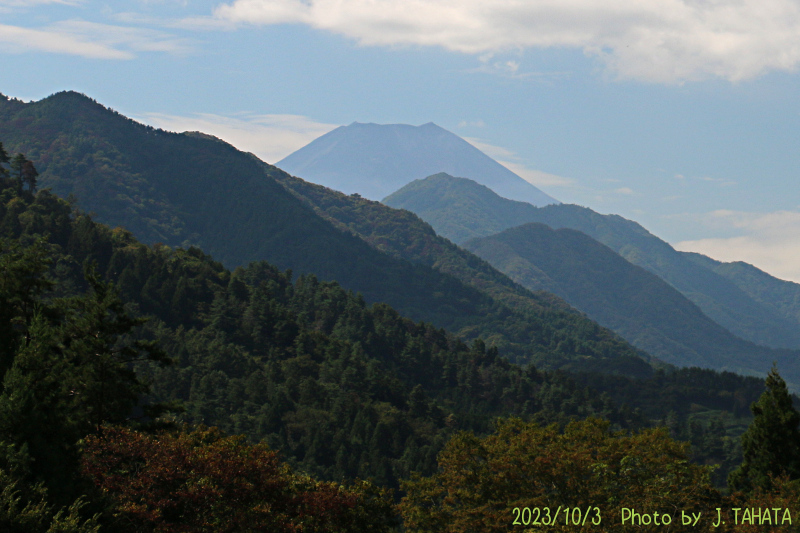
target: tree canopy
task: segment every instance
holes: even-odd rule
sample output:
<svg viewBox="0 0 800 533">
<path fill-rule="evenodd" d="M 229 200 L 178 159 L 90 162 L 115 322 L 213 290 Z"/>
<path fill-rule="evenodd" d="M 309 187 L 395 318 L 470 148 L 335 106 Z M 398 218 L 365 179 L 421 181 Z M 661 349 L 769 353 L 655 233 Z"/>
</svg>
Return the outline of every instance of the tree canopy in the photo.
<svg viewBox="0 0 800 533">
<path fill-rule="evenodd" d="M 553 425 L 545 427 L 515 419 L 500 421 L 495 432 L 482 438 L 468 432 L 460 433 L 450 440 L 438 458 L 439 470 L 429 477 L 416 476 L 402 483 L 407 495 L 399 506 L 408 532 L 428 531 L 490 533 L 544 526 L 553 531 L 573 531 L 588 523 L 603 531 L 629 531 L 633 522 L 622 523 L 625 509 L 668 517 L 675 524 L 680 523 L 680 512 L 697 512 L 714 507 L 721 498 L 709 481 L 709 469 L 689 462 L 687 445 L 673 441 L 663 429 L 649 429 L 636 433 L 610 431 L 608 422 L 592 418 L 569 423 L 563 431 Z"/>
</svg>

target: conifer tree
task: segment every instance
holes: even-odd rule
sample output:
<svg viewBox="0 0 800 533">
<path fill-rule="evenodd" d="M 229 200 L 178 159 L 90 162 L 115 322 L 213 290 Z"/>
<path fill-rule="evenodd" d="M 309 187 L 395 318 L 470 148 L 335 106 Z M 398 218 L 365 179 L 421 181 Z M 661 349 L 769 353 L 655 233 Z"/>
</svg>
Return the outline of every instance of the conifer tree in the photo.
<svg viewBox="0 0 800 533">
<path fill-rule="evenodd" d="M 3 146 L 2 142 L 0 142 L 0 178 L 4 178 L 8 175 L 8 171 L 3 167 L 4 164 L 8 164 L 10 161 L 9 157 Z"/>
<path fill-rule="evenodd" d="M 21 175 L 21 179 L 22 183 L 28 186 L 28 190 L 32 193 L 34 193 L 36 189 L 38 172 L 32 162 L 27 160 L 22 164 Z"/>
<path fill-rule="evenodd" d="M 77 468 L 79 440 L 87 434 L 99 432 L 104 423 L 124 423 L 146 389 L 129 364 L 136 361 L 148 360 L 166 364 L 170 361 L 154 342 L 130 339 L 128 334 L 145 320 L 131 317 L 124 307 L 114 286 L 101 280 L 90 264 L 84 272 L 92 291 L 85 295 L 57 299 L 50 305 L 35 301 L 33 318 L 12 316 L 10 323 L 23 325 L 25 334 L 12 345 L 17 347 L 9 356 L 0 394 L 0 467 L 32 481 L 43 481 L 55 500 L 65 503 L 74 500 L 72 477 Z M 37 272 L 38 265 L 20 261 L 20 268 L 0 277 L 0 303 L 5 297 L 4 286 L 11 286 L 10 294 L 27 293 L 7 281 L 17 273 Z M 4 266 L 4 256 L 0 255 L 0 267 Z"/>
<path fill-rule="evenodd" d="M 10 162 L 10 166 L 13 172 L 13 177 L 15 177 L 20 185 L 21 186 L 23 175 L 23 168 L 27 160 L 23 153 L 18 153 Z"/>
<path fill-rule="evenodd" d="M 740 467 L 731 473 L 727 482 L 732 491 L 740 490 L 748 492 L 757 488 L 768 490 L 772 484 L 771 476 L 788 475 L 790 479 L 800 478 L 800 414 L 794 407 L 785 382 L 773 367 L 766 379 L 766 390 L 751 408 L 755 418 L 742 437 L 743 461 Z"/>
</svg>

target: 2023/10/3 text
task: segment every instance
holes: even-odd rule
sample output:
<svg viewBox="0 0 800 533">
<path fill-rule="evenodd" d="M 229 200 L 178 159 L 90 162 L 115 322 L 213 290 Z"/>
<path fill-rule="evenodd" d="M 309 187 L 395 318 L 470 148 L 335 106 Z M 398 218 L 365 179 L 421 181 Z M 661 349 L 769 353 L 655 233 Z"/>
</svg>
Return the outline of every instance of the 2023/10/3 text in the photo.
<svg viewBox="0 0 800 533">
<path fill-rule="evenodd" d="M 600 525 L 602 520 L 601 513 L 599 508 L 590 506 L 585 509 L 578 507 L 559 507 L 554 510 L 548 507 L 521 507 L 523 508 L 515 507 L 512 511 L 514 518 L 512 525 L 538 525 L 549 526 L 559 524 L 581 526 L 590 523 L 596 526 Z"/>
</svg>

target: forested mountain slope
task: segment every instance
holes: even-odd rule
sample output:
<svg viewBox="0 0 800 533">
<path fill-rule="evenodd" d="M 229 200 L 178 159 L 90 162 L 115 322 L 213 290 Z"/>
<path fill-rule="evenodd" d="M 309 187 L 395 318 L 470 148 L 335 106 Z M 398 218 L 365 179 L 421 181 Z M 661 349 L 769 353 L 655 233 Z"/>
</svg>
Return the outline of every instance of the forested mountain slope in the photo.
<svg viewBox="0 0 800 533">
<path fill-rule="evenodd" d="M 142 338 L 155 341 L 175 363 L 170 367 L 140 364 L 136 371 L 150 383 L 152 401 L 181 401 L 185 407 L 181 420 L 212 425 L 259 440 L 265 439 L 306 470 L 326 478 L 369 477 L 389 486 L 412 471 L 432 471 L 437 451 L 451 433 L 459 429 L 487 432 L 494 416 L 514 414 L 549 421 L 594 414 L 610 417 L 623 427 L 646 425 L 647 419 L 630 409 L 623 410 L 562 374 L 551 375 L 513 365 L 479 340 L 468 346 L 451 335 L 428 324 L 412 322 L 385 304 L 366 305 L 362 299 L 335 284 L 307 276 L 295 280 L 264 261 L 230 272 L 196 248 L 173 250 L 161 244 L 147 248 L 126 231 L 98 224 L 85 214 L 73 214 L 66 202 L 45 191 L 34 196 L 0 187 L 0 236 L 16 244 L 4 246 L 0 258 L 16 261 L 29 249 L 52 262 L 50 274 L 63 296 L 85 288 L 80 266 L 94 262 L 99 273 L 115 283 L 131 310 L 154 318 L 136 333 Z M 0 328 L 4 346 L 15 344 L 26 332 L 10 325 Z M 37 235 L 47 235 L 48 245 L 30 244 Z"/>
<path fill-rule="evenodd" d="M 354 233 L 377 249 L 396 257 L 427 266 L 457 278 L 465 284 L 487 294 L 510 310 L 508 320 L 523 324 L 552 323 L 582 331 L 581 335 L 604 336 L 604 332 L 583 318 L 565 312 L 569 310 L 564 301 L 553 296 L 552 292 L 529 291 L 472 253 L 437 235 L 429 225 L 409 211 L 393 209 L 381 203 L 342 193 L 295 177 L 285 175 L 278 178 L 280 182 L 322 216 L 343 229 Z M 650 370 L 624 346 L 612 346 L 613 340 L 607 337 L 606 342 L 610 351 L 600 356 L 605 362 L 576 359 L 567 355 L 571 350 L 559 350 L 558 358 L 540 351 L 530 361 L 544 368 L 571 368 L 575 370 L 599 369 L 602 364 L 612 365 L 606 370 L 641 376 L 649 374 Z M 518 345 L 524 337 L 513 334 L 506 328 L 498 328 L 494 331 L 482 330 L 483 338 L 507 352 L 515 353 L 519 351 Z M 642 359 L 648 359 L 649 355 L 639 352 Z M 613 354 L 619 355 L 612 360 L 607 358 Z M 575 341 L 582 342 L 578 336 Z"/>
<path fill-rule="evenodd" d="M 598 322 L 618 332 L 630 342 L 667 362 L 681 366 L 697 366 L 748 374 L 766 374 L 773 362 L 777 360 L 790 382 L 799 383 L 798 352 L 774 350 L 743 341 L 703 314 L 701 310 L 668 284 L 650 272 L 628 262 L 609 248 L 581 232 L 565 228 L 555 230 L 541 223 L 529 223 L 505 230 L 495 235 L 467 241 L 464 246 L 508 274 L 513 279 L 531 289 L 547 289 L 557 294 Z"/>
<path fill-rule="evenodd" d="M 428 321 L 471 340 L 481 336 L 513 360 L 549 362 L 554 367 L 596 368 L 639 375 L 651 372 L 636 350 L 612 332 L 589 321 L 554 298 L 541 300 L 541 308 L 523 312 L 450 274 L 382 252 L 317 215 L 312 207 L 294 196 L 275 180 L 289 178 L 284 172 L 207 135 L 170 133 L 144 126 L 107 109 L 83 95 L 66 91 L 32 104 L 0 97 L 0 135 L 9 151 L 23 152 L 39 168 L 39 184 L 64 197 L 75 194 L 79 208 L 95 213 L 99 221 L 124 227 L 147 244 L 159 242 L 172 246 L 197 246 L 231 268 L 261 259 L 298 274 L 312 273 L 322 280 L 335 280 L 345 288 L 360 292 L 367 302 L 386 302 L 411 319 Z"/>
<path fill-rule="evenodd" d="M 726 263 L 718 261 L 701 254 L 689 252 L 680 252 L 683 256 L 728 279 L 757 302 L 774 309 L 788 320 L 800 322 L 800 284 L 776 278 L 747 263 L 739 261 Z"/>
<path fill-rule="evenodd" d="M 438 233 L 460 244 L 471 238 L 488 236 L 508 228 L 531 222 L 543 223 L 553 228 L 568 228 L 581 231 L 607 246 L 632 263 L 650 271 L 674 287 L 695 304 L 710 318 L 743 339 L 759 344 L 776 348 L 800 348 L 800 299 L 785 296 L 798 293 L 798 285 L 780 281 L 750 266 L 748 276 L 734 274 L 735 267 L 716 265 L 676 250 L 635 222 L 613 215 L 602 215 L 584 207 L 562 204 L 538 208 L 523 202 L 513 202 L 500 197 L 487 188 L 468 180 L 441 174 L 411 183 L 383 200 L 387 205 L 410 210 L 432 225 Z"/>
<path fill-rule="evenodd" d="M 360 297 L 310 276 L 295 280 L 263 261 L 231 272 L 195 248 L 174 250 L 163 245 L 143 246 L 127 231 L 98 224 L 87 215 L 73 212 L 66 202 L 45 191 L 34 195 L 0 187 L 0 238 L 6 239 L 0 255 L 2 280 L 2 298 L 17 281 L 9 278 L 26 255 L 51 262 L 49 275 L 56 283 L 57 294 L 68 296 L 85 288 L 80 266 L 94 261 L 99 273 L 116 284 L 130 311 L 153 317 L 135 335 L 156 342 L 175 363 L 169 367 L 140 364 L 136 371 L 151 384 L 151 401 L 181 401 L 186 409 L 179 419 L 194 423 L 204 423 L 267 441 L 304 469 L 329 479 L 362 476 L 390 486 L 411 471 L 432 472 L 437 451 L 455 430 L 489 431 L 493 417 L 513 414 L 542 421 L 563 421 L 592 414 L 608 418 L 621 427 L 636 427 L 669 418 L 677 431 L 699 435 L 698 452 L 708 460 L 723 461 L 726 457 L 702 451 L 712 426 L 690 418 L 700 411 L 747 418 L 747 406 L 763 389 L 760 380 L 700 370 L 663 370 L 644 380 L 618 376 L 604 395 L 581 382 L 604 384 L 596 375 L 551 374 L 514 365 L 479 340 L 468 346 L 442 330 L 408 320 L 383 303 L 368 307 Z M 4 346 L 13 346 L 26 335 L 25 321 L 3 328 Z M 27 306 L 27 320 L 32 320 L 33 306 Z M 35 243 L 42 234 L 49 244 Z M 715 439 L 725 439 L 717 427 Z"/>
</svg>

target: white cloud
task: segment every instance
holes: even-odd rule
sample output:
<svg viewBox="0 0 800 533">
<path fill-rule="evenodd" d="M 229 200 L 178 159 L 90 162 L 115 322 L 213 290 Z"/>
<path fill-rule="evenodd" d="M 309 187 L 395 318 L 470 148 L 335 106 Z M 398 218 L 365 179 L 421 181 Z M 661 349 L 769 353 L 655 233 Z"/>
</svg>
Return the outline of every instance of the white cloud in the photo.
<svg viewBox="0 0 800 533">
<path fill-rule="evenodd" d="M 614 191 L 618 194 L 630 196 L 631 195 L 635 195 L 636 193 L 631 188 L 627 187 L 620 187 Z"/>
<path fill-rule="evenodd" d="M 19 53 L 33 51 L 75 55 L 93 59 L 131 59 L 135 57 L 135 52 L 156 52 L 183 53 L 188 51 L 189 47 L 186 42 L 165 33 L 153 30 L 102 24 L 79 20 L 68 20 L 37 29 L 6 25 L 0 25 L 0 48 L 7 52 Z"/>
<path fill-rule="evenodd" d="M 465 136 L 465 140 L 516 174 L 535 186 L 540 188 L 547 187 L 574 187 L 578 184 L 573 179 L 552 174 L 530 168 L 520 161 L 520 157 L 514 152 L 505 148 L 490 144 L 480 139 Z"/>
<path fill-rule="evenodd" d="M 136 118 L 156 127 L 172 131 L 199 131 L 216 136 L 241 150 L 253 153 L 266 162 L 275 163 L 313 140 L 337 127 L 337 125 L 316 122 L 304 116 L 283 114 L 263 115 L 250 114 L 231 117 L 212 114 L 196 114 L 192 116 L 180 116 L 155 113 L 149 113 Z"/>
<path fill-rule="evenodd" d="M 535 80 L 539 82 L 548 82 L 567 77 L 572 73 L 561 71 L 529 71 L 520 69 L 521 63 L 516 59 L 497 58 L 494 52 L 478 55 L 479 66 L 474 68 L 466 69 L 464 73 L 481 73 L 494 75 L 512 79 L 522 79 Z M 519 57 L 519 51 L 515 54 Z"/>
<path fill-rule="evenodd" d="M 470 137 L 464 137 L 464 139 L 472 145 L 491 157 L 495 159 L 506 159 L 510 158 L 519 159 L 515 153 L 505 148 L 490 144 L 478 138 Z"/>
<path fill-rule="evenodd" d="M 697 177 L 688 177 L 682 174 L 675 174 L 674 178 L 682 183 L 686 183 L 689 181 L 711 183 L 726 187 L 736 185 L 737 182 L 728 179 L 716 177 L 703 176 Z"/>
<path fill-rule="evenodd" d="M 95 59 L 130 59 L 134 56 L 129 52 L 119 50 L 102 43 L 92 42 L 74 35 L 50 29 L 41 30 L 5 25 L 0 25 L 0 47 L 7 52 L 14 52 L 35 51 L 75 55 Z"/>
<path fill-rule="evenodd" d="M 529 168 L 523 164 L 502 160 L 498 160 L 498 162 L 533 185 L 540 188 L 555 187 L 564 187 L 571 188 L 577 185 L 573 179 Z"/>
<path fill-rule="evenodd" d="M 675 248 L 682 251 L 698 252 L 721 261 L 745 261 L 781 279 L 800 282 L 800 211 L 779 211 L 768 213 L 759 213 L 718 210 L 701 217 L 700 221 L 710 230 L 735 229 L 739 235 L 726 238 L 712 238 L 683 241 L 675 244 Z"/>
<path fill-rule="evenodd" d="M 733 81 L 750 79 L 770 71 L 793 71 L 800 61 L 800 3 L 794 0 L 617 0 L 613 2 L 598 0 L 425 0 L 236 0 L 216 7 L 212 21 L 240 24 L 304 24 L 346 36 L 366 45 L 404 45 L 437 46 L 464 53 L 484 55 L 488 53 L 534 48 L 573 48 L 600 59 L 619 77 L 662 83 L 676 83 L 717 77 Z M 519 65 L 507 64 L 505 68 L 515 73 Z"/>
<path fill-rule="evenodd" d="M 74 6 L 83 3 L 83 0 L 0 0 L 0 8 L 7 7 L 15 8 L 28 7 L 44 4 L 57 4 Z"/>
</svg>

